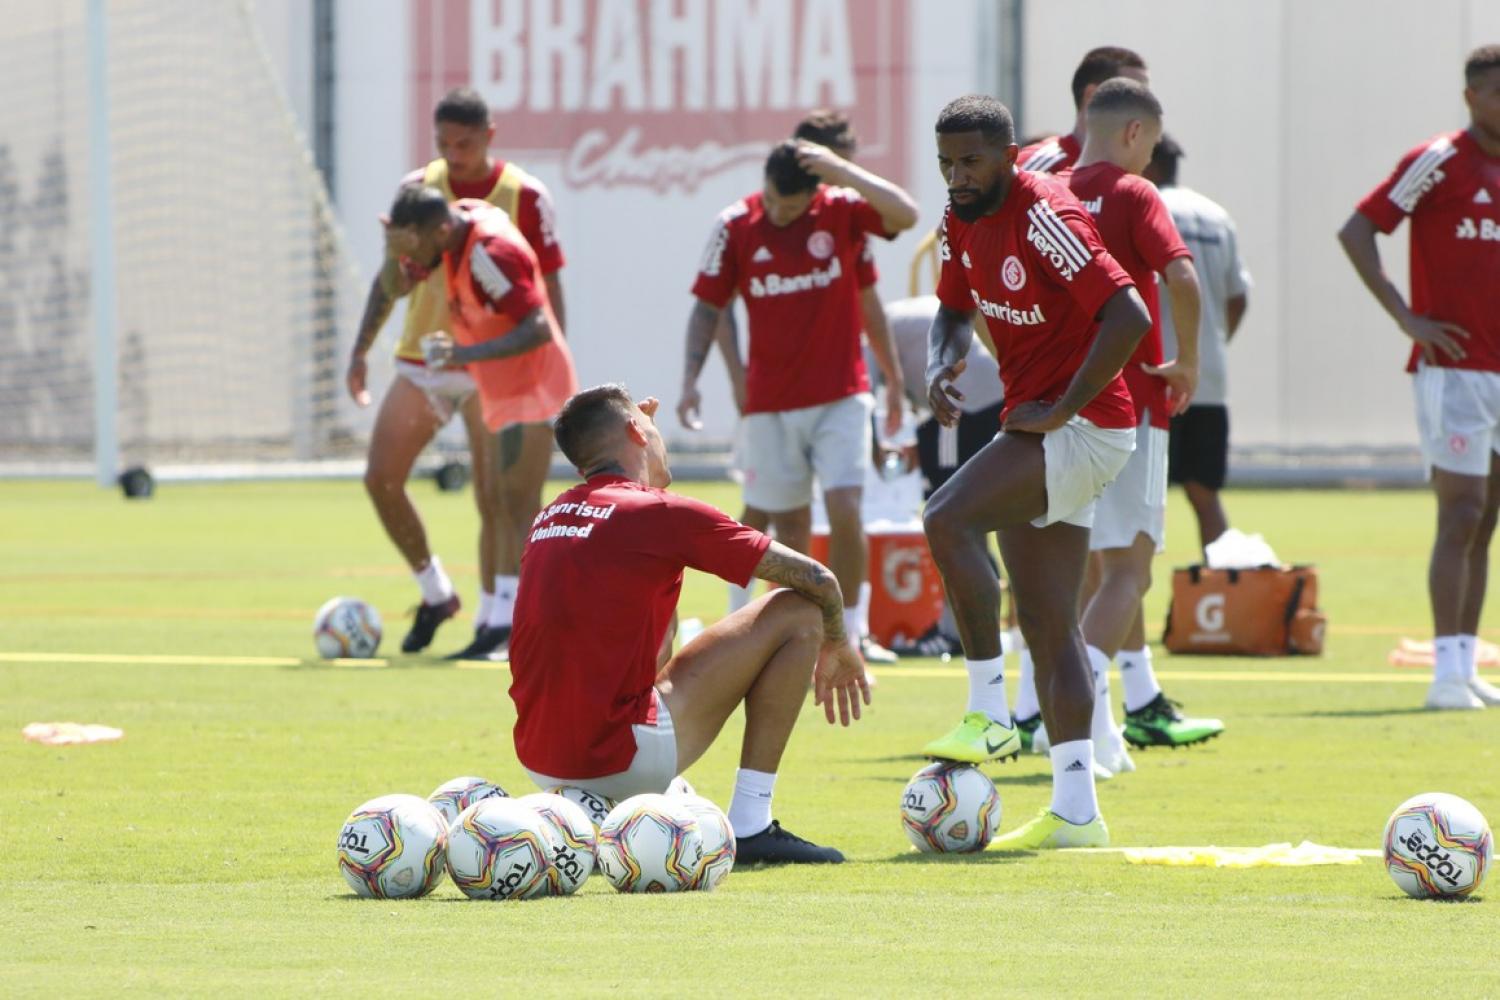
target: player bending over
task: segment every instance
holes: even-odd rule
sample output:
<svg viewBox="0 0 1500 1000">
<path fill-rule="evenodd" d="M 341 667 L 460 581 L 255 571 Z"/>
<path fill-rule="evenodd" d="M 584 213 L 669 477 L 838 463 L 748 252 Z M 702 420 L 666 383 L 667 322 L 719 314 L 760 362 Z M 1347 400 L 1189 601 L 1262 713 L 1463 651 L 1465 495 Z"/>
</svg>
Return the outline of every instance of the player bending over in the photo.
<svg viewBox="0 0 1500 1000">
<path fill-rule="evenodd" d="M 1042 714 L 1051 734 L 1054 787 L 1050 810 L 994 842 L 1001 850 L 1103 845 L 1109 839 L 1095 796 L 1090 734 L 1094 689 L 1078 621 L 1079 595 L 1088 553 L 1095 498 L 1124 466 L 1134 447 L 1136 416 L 1120 370 L 1151 326 L 1150 315 L 1126 272 L 1108 255 L 1088 214 L 1066 187 L 1045 176 L 1017 171 L 1014 126 L 1005 105 L 987 96 L 967 96 L 947 104 L 936 122 L 938 161 L 950 195 L 941 250 L 940 309 L 932 325 L 927 376 L 931 411 L 945 425 L 959 419 L 951 385 L 964 366 L 975 310 L 985 315 L 1005 392 L 1002 430 L 932 496 L 923 523 L 962 638 L 969 678 L 969 710 L 957 728 L 923 748 L 932 757 L 974 762 L 1015 756 L 1022 746 L 1006 703 L 998 617 L 999 585 L 984 544 L 986 533 L 996 530 L 1026 641 L 1033 654 Z"/>
<path fill-rule="evenodd" d="M 1467 129 L 1443 133 L 1407 152 L 1390 176 L 1361 201 L 1338 235 L 1364 284 L 1413 344 L 1407 368 L 1413 374 L 1419 435 L 1437 499 L 1437 530 L 1428 571 L 1428 586 L 1435 631 L 1435 675 L 1425 701 L 1429 709 L 1477 709 L 1500 703 L 1500 690 L 1476 676 L 1475 646 L 1486 591 L 1489 550 L 1500 510 L 1500 44 L 1475 49 L 1466 62 L 1464 96 L 1472 118 Z M 1383 272 L 1375 232 L 1389 233 L 1410 216 L 1410 306 Z"/>
<path fill-rule="evenodd" d="M 654 420 L 659 401 L 649 397 L 637 405 L 621 385 L 599 385 L 568 400 L 555 424 L 556 443 L 585 479 L 540 511 L 525 548 L 511 654 L 516 756 L 541 788 L 568 783 L 614 799 L 665 790 L 674 777 L 703 755 L 737 707 L 746 709 L 740 763 L 728 816 L 737 836 L 737 863 L 778 862 L 838 863 L 843 854 L 792 835 L 772 817 L 772 794 L 783 753 L 811 682 L 829 722 L 857 719 L 869 697 L 862 660 L 844 633 L 843 594 L 830 570 L 701 502 L 672 493 L 665 446 Z M 718 621 L 669 659 L 663 641 L 679 597 L 686 566 L 744 585 L 755 577 L 782 587 Z"/>
</svg>

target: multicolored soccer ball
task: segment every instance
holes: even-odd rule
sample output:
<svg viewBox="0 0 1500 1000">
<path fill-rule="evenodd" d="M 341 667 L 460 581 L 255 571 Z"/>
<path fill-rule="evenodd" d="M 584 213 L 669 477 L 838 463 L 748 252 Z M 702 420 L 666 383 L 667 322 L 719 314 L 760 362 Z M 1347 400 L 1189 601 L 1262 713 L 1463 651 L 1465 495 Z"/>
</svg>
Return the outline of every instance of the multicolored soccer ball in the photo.
<svg viewBox="0 0 1500 1000">
<path fill-rule="evenodd" d="M 466 808 L 448 829 L 447 869 L 456 886 L 472 899 L 526 899 L 547 879 L 551 841 L 545 822 L 535 810 L 511 798 L 487 798 Z"/>
<path fill-rule="evenodd" d="M 415 898 L 430 892 L 442 878 L 448 841 L 447 826 L 439 812 L 425 800 L 415 795 L 391 794 L 372 799 L 355 809 L 344 823 L 338 841 L 338 865 L 345 879 L 358 895 L 368 898 Z"/>
<path fill-rule="evenodd" d="M 1384 838 L 1384 857 L 1388 872 L 1399 887 L 1410 896 L 1418 898 L 1464 897 L 1481 887 L 1493 855 L 1493 837 L 1485 818 L 1472 804 L 1456 796 L 1443 793 L 1427 793 L 1409 799 L 1398 806 L 1387 822 Z"/>
<path fill-rule="evenodd" d="M 727 817 L 712 801 L 695 794 L 688 794 L 680 797 L 696 819 L 703 844 L 703 856 L 691 888 L 696 890 L 711 891 L 726 877 L 733 868 L 736 856 L 736 836 Z"/>
<path fill-rule="evenodd" d="M 697 794 L 693 786 L 682 776 L 680 775 L 672 779 L 664 793 L 669 796 L 693 796 Z"/>
<path fill-rule="evenodd" d="M 614 800 L 577 786 L 560 785 L 545 789 L 546 792 L 558 795 L 573 802 L 581 807 L 597 831 L 616 804 Z"/>
<path fill-rule="evenodd" d="M 676 892 L 690 889 L 697 877 L 703 856 L 703 841 L 696 818 L 681 798 L 649 793 L 627 798 L 611 810 L 600 829 L 597 852 L 599 869 L 617 890 L 623 892 Z"/>
<path fill-rule="evenodd" d="M 382 636 L 381 620 L 375 609 L 365 602 L 354 597 L 334 597 L 320 607 L 315 617 L 313 633 L 318 652 L 324 659 L 345 658 L 369 658 L 374 656 Z"/>
<path fill-rule="evenodd" d="M 517 802 L 535 809 L 546 823 L 550 841 L 552 863 L 543 882 L 534 891 L 534 895 L 572 895 L 594 871 L 597 834 L 592 822 L 579 805 L 559 795 L 548 793 L 535 793 L 518 798 Z"/>
<path fill-rule="evenodd" d="M 903 826 L 911 843 L 921 852 L 973 852 L 983 850 L 993 837 L 1000 821 L 1001 806 L 998 793 L 990 779 L 973 765 L 939 762 L 928 765 L 916 773 L 904 789 L 901 810 Z"/>
<path fill-rule="evenodd" d="M 426 799 L 441 812 L 446 823 L 450 825 L 469 806 L 484 799 L 506 797 L 508 793 L 498 785 L 479 777 L 465 776 L 452 779 L 437 787 Z"/>
</svg>

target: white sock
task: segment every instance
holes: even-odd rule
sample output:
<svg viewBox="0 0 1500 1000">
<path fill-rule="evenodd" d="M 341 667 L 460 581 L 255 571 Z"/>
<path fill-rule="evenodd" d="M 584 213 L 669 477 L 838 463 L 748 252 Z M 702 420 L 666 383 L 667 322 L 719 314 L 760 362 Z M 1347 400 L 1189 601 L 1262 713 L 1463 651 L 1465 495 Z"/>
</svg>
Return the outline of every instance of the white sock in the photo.
<svg viewBox="0 0 1500 1000">
<path fill-rule="evenodd" d="M 477 610 L 475 614 L 474 620 L 477 627 L 486 625 L 490 611 L 491 605 L 494 599 L 493 594 L 487 591 L 481 590 L 479 598 Z"/>
<path fill-rule="evenodd" d="M 1460 665 L 1462 676 L 1465 680 L 1471 680 L 1477 677 L 1477 636 L 1470 634 L 1461 634 L 1457 636 L 1460 653 Z"/>
<path fill-rule="evenodd" d="M 1094 707 L 1091 723 L 1091 738 L 1096 745 L 1104 745 L 1115 739 L 1115 727 L 1110 696 L 1108 672 L 1111 662 L 1110 657 L 1097 647 L 1089 645 L 1086 647 L 1093 678 L 1095 696 Z"/>
<path fill-rule="evenodd" d="M 1051 811 L 1070 823 L 1081 824 L 1089 822 L 1099 814 L 1092 766 L 1093 754 L 1092 740 L 1074 740 L 1065 743 L 1053 745 L 1050 750 L 1054 781 Z"/>
<path fill-rule="evenodd" d="M 863 633 L 860 628 L 859 611 L 857 607 L 844 607 L 843 612 L 843 621 L 847 637 L 853 646 L 858 649 Z"/>
<path fill-rule="evenodd" d="M 519 582 L 518 576 L 504 575 L 495 575 L 495 590 L 486 622 L 489 627 L 508 627 L 512 625 L 516 598 Z"/>
<path fill-rule="evenodd" d="M 413 574 L 421 590 L 423 603 L 428 605 L 441 604 L 449 600 L 454 592 L 451 581 L 443 569 L 438 556 L 432 555 L 427 566 Z"/>
<path fill-rule="evenodd" d="M 728 585 L 729 596 L 728 605 L 728 613 L 733 613 L 747 606 L 753 598 L 754 581 L 748 586 L 742 587 L 732 584 Z"/>
<path fill-rule="evenodd" d="M 772 798 L 777 774 L 741 768 L 737 770 L 735 785 L 728 813 L 729 822 L 737 838 L 754 836 L 766 830 L 772 822 Z"/>
<path fill-rule="evenodd" d="M 1136 711 L 1144 707 L 1160 695 L 1162 690 L 1154 675 L 1151 650 L 1148 646 L 1138 650 L 1120 650 L 1115 659 L 1120 668 L 1123 687 L 1123 704 L 1126 712 Z"/>
<path fill-rule="evenodd" d="M 968 712 L 982 712 L 992 720 L 1010 726 L 1011 720 L 1004 682 L 1004 657 L 983 660 L 965 659 L 969 681 Z"/>
<path fill-rule="evenodd" d="M 1435 661 L 1434 680 L 1438 682 L 1463 682 L 1464 678 L 1458 635 L 1437 637 L 1434 641 Z"/>
<path fill-rule="evenodd" d="M 1023 648 L 1020 653 L 1019 683 L 1015 715 L 1017 719 L 1028 719 L 1040 715 L 1040 707 L 1034 679 L 1034 663 L 1030 649 Z"/>
<path fill-rule="evenodd" d="M 860 584 L 856 607 L 858 614 L 859 635 L 870 635 L 869 618 L 869 610 L 872 591 L 872 585 L 866 580 Z"/>
</svg>

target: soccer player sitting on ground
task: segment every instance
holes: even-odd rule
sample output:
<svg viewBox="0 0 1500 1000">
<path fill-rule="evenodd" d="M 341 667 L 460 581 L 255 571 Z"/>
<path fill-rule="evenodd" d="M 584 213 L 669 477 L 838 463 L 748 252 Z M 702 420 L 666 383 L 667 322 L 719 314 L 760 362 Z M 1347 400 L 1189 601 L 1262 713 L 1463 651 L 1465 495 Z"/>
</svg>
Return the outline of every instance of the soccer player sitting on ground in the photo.
<svg viewBox="0 0 1500 1000">
<path fill-rule="evenodd" d="M 946 426 L 959 420 L 951 385 L 964 366 L 976 310 L 985 316 L 1005 390 L 1002 432 L 980 450 L 928 501 L 923 524 L 960 631 L 969 679 L 968 712 L 956 729 L 923 748 L 928 756 L 976 763 L 1018 755 L 1022 743 L 1011 721 L 1005 693 L 998 618 L 999 580 L 986 551 L 986 533 L 997 530 L 1024 637 L 1034 656 L 1042 715 L 1053 737 L 1053 802 L 1040 816 L 993 842 L 1001 850 L 1104 845 L 1109 839 L 1095 795 L 1090 734 L 1094 689 L 1077 617 L 1095 498 L 1122 469 L 1134 448 L 1136 419 L 1121 370 L 1152 323 L 1127 273 L 1108 255 L 1087 212 L 1064 185 L 1041 175 L 1017 171 L 1014 128 L 1009 111 L 993 97 L 967 96 L 948 103 L 936 122 L 938 162 L 949 191 L 938 297 L 942 304 L 932 324 L 927 375 L 931 411 Z"/>
<path fill-rule="evenodd" d="M 503 210 L 480 200 L 464 199 L 452 203 L 436 188 L 414 185 L 401 189 L 391 210 L 387 236 L 391 252 L 408 260 L 407 266 L 420 272 L 441 268 L 450 305 L 451 334 L 437 331 L 423 338 L 427 366 L 438 373 L 467 365 L 478 388 L 486 437 L 484 442 L 486 459 L 479 467 L 487 478 L 478 488 L 489 497 L 501 488 L 508 464 L 502 455 L 508 427 L 548 423 L 577 386 L 571 356 L 557 324 L 536 254 Z M 500 527 L 523 537 L 534 507 L 508 505 L 512 519 L 527 514 L 527 525 L 512 520 Z M 534 487 L 539 507 L 540 478 Z M 543 461 L 539 473 L 544 477 L 548 463 Z M 542 451 L 544 459 L 550 455 L 550 445 Z"/>
<path fill-rule="evenodd" d="M 1476 641 L 1486 589 L 1490 545 L 1500 512 L 1500 44 L 1475 49 L 1466 62 L 1464 96 L 1472 119 L 1467 129 L 1443 133 L 1406 153 L 1390 176 L 1360 202 L 1338 235 L 1364 285 L 1413 343 L 1406 370 L 1412 372 L 1419 437 L 1438 502 L 1437 530 L 1428 571 L 1428 587 L 1435 632 L 1435 675 L 1425 701 L 1429 709 L 1477 709 L 1500 703 L 1500 690 L 1476 676 Z M 1391 232 L 1410 216 L 1410 306 L 1384 272 L 1374 234 Z"/>
<path fill-rule="evenodd" d="M 538 786 L 575 785 L 614 799 L 660 791 L 708 749 L 733 711 L 744 703 L 745 721 L 738 774 L 728 815 L 737 837 L 737 862 L 842 862 L 840 851 L 810 843 L 782 828 L 772 815 L 772 792 L 786 745 L 811 683 L 829 722 L 857 720 L 869 698 L 862 661 L 844 633 L 843 596 L 830 570 L 701 502 L 672 493 L 665 446 L 654 421 L 659 402 L 649 397 L 637 405 L 623 386 L 602 384 L 570 398 L 555 422 L 556 443 L 585 479 L 541 510 L 526 545 L 511 651 L 511 696 L 516 705 L 515 754 Z M 662 643 L 678 600 L 685 566 L 743 585 L 756 578 L 782 587 L 718 621 L 669 659 Z"/>
<path fill-rule="evenodd" d="M 1086 140 L 1078 165 L 1060 176 L 1094 217 L 1105 246 L 1130 275 L 1154 320 L 1123 372 L 1133 400 L 1138 425 L 1135 451 L 1118 477 L 1099 498 L 1091 539 L 1099 579 L 1083 615 L 1082 626 L 1096 687 L 1093 739 L 1096 762 L 1112 774 L 1135 769 L 1110 707 L 1108 667 L 1141 612 L 1141 603 L 1150 587 L 1152 558 L 1164 549 L 1167 478 L 1167 447 L 1170 418 L 1186 409 L 1198 384 L 1199 283 L 1191 256 L 1156 189 L 1140 176 L 1162 131 L 1162 109 L 1156 97 L 1141 83 L 1118 77 L 1099 86 L 1088 105 Z M 1212 738 L 1224 729 L 1217 719 L 1184 719 L 1162 692 L 1148 660 L 1125 673 L 1125 709 L 1132 741 L 1140 745 L 1182 746 Z M 1178 352 L 1174 360 L 1163 361 L 1159 318 L 1163 311 L 1155 279 L 1161 275 L 1178 335 Z"/>
<path fill-rule="evenodd" d="M 361 407 L 369 403 L 366 356 L 399 298 L 407 297 L 407 313 L 396 355 L 396 374 L 381 403 L 370 441 L 365 487 L 388 534 L 408 562 L 423 594 L 409 633 L 402 642 L 402 652 L 417 652 L 428 647 L 438 627 L 459 610 L 460 602 L 438 556 L 429 549 L 425 529 L 405 486 L 417 457 L 455 412 L 462 414 L 471 450 L 475 498 L 481 520 L 478 549 L 481 594 L 476 616 L 475 655 L 500 647 L 508 634 L 520 540 L 539 499 L 540 484 L 550 463 L 550 429 L 513 425 L 502 430 L 499 454 L 507 466 L 496 481 L 487 468 L 491 450 L 472 376 L 462 368 L 428 369 L 419 341 L 426 334 L 450 328 L 444 277 L 435 272 L 418 281 L 390 256 L 372 284 L 346 377 L 350 394 Z M 488 155 L 495 131 L 486 101 L 470 88 L 447 92 L 434 109 L 434 131 L 439 157 L 405 177 L 400 187 L 423 183 L 440 189 L 451 201 L 474 197 L 504 209 L 537 254 L 551 305 L 562 329 L 564 321 L 560 270 L 565 262 L 555 234 L 550 195 L 542 184 L 512 162 L 499 161 Z M 512 513 L 512 495 L 523 499 L 530 491 L 533 500 Z"/>
</svg>

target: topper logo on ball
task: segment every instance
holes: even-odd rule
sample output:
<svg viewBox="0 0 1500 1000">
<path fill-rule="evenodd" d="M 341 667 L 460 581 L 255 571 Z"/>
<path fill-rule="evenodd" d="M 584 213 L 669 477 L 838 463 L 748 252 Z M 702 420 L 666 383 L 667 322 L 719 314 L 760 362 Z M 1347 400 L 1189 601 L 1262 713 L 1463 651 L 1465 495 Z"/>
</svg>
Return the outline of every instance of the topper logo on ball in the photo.
<svg viewBox="0 0 1500 1000">
<path fill-rule="evenodd" d="M 411 0 L 412 161 L 421 162 L 431 155 L 431 109 L 442 93 L 455 86 L 473 86 L 488 100 L 496 116 L 498 147 L 524 161 L 559 160 L 565 184 L 572 187 L 634 185 L 665 193 L 675 189 L 690 191 L 718 172 L 762 160 L 770 144 L 787 136 L 804 111 L 831 106 L 849 111 L 861 138 L 860 161 L 899 183 L 905 178 L 909 0 Z"/>
</svg>

